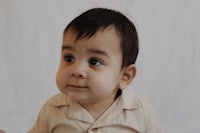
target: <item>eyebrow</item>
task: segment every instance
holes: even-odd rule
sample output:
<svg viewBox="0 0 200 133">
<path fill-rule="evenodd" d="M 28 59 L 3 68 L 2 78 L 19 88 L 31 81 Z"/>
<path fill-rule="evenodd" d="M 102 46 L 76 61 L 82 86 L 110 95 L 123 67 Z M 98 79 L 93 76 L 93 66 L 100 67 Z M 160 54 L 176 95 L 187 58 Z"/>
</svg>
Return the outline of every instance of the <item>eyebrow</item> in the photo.
<svg viewBox="0 0 200 133">
<path fill-rule="evenodd" d="M 108 57 L 109 57 L 107 53 L 105 51 L 94 49 L 88 49 L 88 52 L 91 53 L 92 53 L 105 56 Z"/>
<path fill-rule="evenodd" d="M 96 49 L 89 49 L 86 51 L 93 54 L 102 55 L 108 57 L 109 57 L 107 53 L 105 51 Z M 69 50 L 74 50 L 75 48 L 71 46 L 62 46 L 62 51 L 66 49 Z"/>
<path fill-rule="evenodd" d="M 62 46 L 62 51 L 66 49 L 72 49 L 73 51 L 74 47 L 68 46 Z"/>
</svg>

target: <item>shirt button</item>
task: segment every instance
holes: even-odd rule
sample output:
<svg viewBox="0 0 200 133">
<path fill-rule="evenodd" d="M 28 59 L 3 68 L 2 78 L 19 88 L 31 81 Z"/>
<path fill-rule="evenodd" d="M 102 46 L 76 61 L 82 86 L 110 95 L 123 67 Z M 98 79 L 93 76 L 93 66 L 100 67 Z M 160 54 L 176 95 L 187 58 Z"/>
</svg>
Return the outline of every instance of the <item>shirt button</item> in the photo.
<svg viewBox="0 0 200 133">
<path fill-rule="evenodd" d="M 93 132 L 97 132 L 98 128 L 93 128 L 92 130 Z"/>
</svg>

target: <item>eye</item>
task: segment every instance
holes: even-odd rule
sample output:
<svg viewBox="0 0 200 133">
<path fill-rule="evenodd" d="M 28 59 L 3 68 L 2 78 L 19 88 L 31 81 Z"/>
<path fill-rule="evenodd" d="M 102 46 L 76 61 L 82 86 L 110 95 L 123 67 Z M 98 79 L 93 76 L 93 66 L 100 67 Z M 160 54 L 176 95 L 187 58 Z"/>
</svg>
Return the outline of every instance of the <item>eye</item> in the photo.
<svg viewBox="0 0 200 133">
<path fill-rule="evenodd" d="M 65 55 L 64 58 L 65 61 L 69 63 L 72 62 L 76 61 L 75 60 L 75 59 L 73 55 Z"/>
<path fill-rule="evenodd" d="M 98 66 L 102 64 L 100 60 L 99 62 L 99 60 L 95 58 L 91 58 L 89 61 L 89 64 L 94 66 Z"/>
</svg>

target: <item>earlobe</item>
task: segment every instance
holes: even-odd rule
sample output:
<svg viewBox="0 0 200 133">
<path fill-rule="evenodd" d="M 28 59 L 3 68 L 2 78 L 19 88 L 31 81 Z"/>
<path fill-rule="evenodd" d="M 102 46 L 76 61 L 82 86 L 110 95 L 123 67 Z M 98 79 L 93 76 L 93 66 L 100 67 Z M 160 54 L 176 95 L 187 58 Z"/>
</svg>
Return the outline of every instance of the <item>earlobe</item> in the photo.
<svg viewBox="0 0 200 133">
<path fill-rule="evenodd" d="M 136 74 L 136 68 L 132 63 L 131 65 L 125 68 L 124 69 L 122 74 L 123 74 L 121 78 L 120 85 L 120 87 L 119 85 L 120 89 L 125 89 L 131 82 L 134 78 Z"/>
</svg>

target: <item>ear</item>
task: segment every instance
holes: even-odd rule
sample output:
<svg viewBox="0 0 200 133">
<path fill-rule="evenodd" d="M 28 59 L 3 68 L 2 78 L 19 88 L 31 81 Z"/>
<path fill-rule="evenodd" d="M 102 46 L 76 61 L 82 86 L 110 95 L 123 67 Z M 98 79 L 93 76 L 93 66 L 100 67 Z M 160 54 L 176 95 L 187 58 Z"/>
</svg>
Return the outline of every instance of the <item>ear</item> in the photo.
<svg viewBox="0 0 200 133">
<path fill-rule="evenodd" d="M 121 89 L 125 89 L 131 82 L 134 78 L 136 74 L 136 69 L 135 65 L 131 64 L 131 65 L 127 67 L 122 70 L 122 75 L 120 80 L 119 87 Z"/>
</svg>

